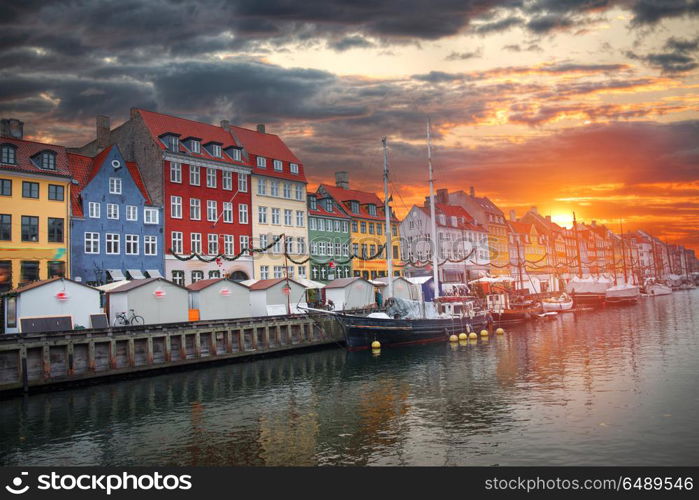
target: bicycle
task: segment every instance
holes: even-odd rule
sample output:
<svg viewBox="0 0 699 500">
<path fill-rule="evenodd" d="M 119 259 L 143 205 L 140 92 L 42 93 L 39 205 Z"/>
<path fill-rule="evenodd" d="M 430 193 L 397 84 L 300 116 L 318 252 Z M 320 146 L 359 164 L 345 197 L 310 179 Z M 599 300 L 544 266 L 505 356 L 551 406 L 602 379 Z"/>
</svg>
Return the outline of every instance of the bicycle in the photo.
<svg viewBox="0 0 699 500">
<path fill-rule="evenodd" d="M 129 309 L 130 315 L 128 318 L 125 311 L 117 314 L 114 321 L 113 325 L 116 326 L 141 325 L 145 324 L 144 318 L 141 316 L 135 314 L 134 309 Z"/>
</svg>

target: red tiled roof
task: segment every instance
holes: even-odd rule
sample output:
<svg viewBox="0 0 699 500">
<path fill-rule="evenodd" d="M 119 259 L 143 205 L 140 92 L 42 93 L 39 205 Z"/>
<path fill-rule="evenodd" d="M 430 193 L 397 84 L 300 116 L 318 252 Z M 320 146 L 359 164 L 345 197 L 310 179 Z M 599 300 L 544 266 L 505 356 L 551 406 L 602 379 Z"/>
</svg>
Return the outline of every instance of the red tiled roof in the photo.
<svg viewBox="0 0 699 500">
<path fill-rule="evenodd" d="M 385 220 L 383 213 L 384 203 L 375 193 L 342 188 L 325 184 L 321 184 L 318 189 L 323 189 L 340 204 L 346 210 L 349 215 L 367 219 L 378 220 Z M 360 209 L 359 213 L 352 213 L 350 201 L 358 201 L 360 205 Z M 377 209 L 376 215 L 370 215 L 365 205 L 372 204 L 376 205 Z M 393 213 L 392 221 L 398 222 L 398 220 Z"/>
<path fill-rule="evenodd" d="M 349 219 L 349 218 L 342 210 L 338 210 L 336 206 L 334 206 L 334 212 L 329 212 L 325 209 L 324 205 L 325 204 L 321 201 L 327 198 L 321 198 L 317 200 L 316 209 L 308 209 L 308 214 L 310 215 L 331 217 Z"/>
<path fill-rule="evenodd" d="M 292 180 L 303 182 L 307 182 L 303 165 L 300 161 L 282 140 L 280 137 L 274 134 L 264 133 L 236 126 L 230 126 L 232 136 L 242 144 L 247 152 L 255 156 L 250 159 L 251 165 L 255 174 Z M 263 157 L 267 159 L 266 169 L 257 167 L 257 156 Z M 274 170 L 273 160 L 281 160 L 283 171 L 278 171 Z M 296 163 L 298 166 L 298 174 L 292 174 L 290 170 L 290 163 Z"/>
<path fill-rule="evenodd" d="M 179 152 L 196 158 L 249 166 L 245 161 L 236 161 L 226 155 L 224 150 L 222 158 L 211 156 L 204 147 L 209 142 L 220 143 L 223 149 L 233 146 L 241 146 L 227 130 L 222 127 L 205 123 L 146 110 L 138 109 L 137 111 L 150 131 L 155 142 L 163 151 L 167 148 L 160 139 L 162 135 L 168 133 L 179 134 L 180 141 Z M 182 141 L 190 137 L 200 138 L 201 144 L 200 153 L 193 153 L 186 149 Z"/>
<path fill-rule="evenodd" d="M 135 162 L 126 162 L 127 167 L 136 185 L 144 197 L 146 205 L 152 205 L 152 201 L 150 197 L 144 182 L 141 176 L 139 168 Z"/>
<path fill-rule="evenodd" d="M 435 203 L 435 208 L 437 215 L 444 214 L 447 219 L 444 225 L 441 223 L 438 217 L 436 222 L 438 226 L 456 229 L 476 231 L 486 232 L 485 228 L 482 227 L 475 224 L 474 220 L 463 207 L 459 206 Z M 431 211 L 429 207 L 421 206 L 423 207 L 418 207 L 429 217 L 431 217 Z M 457 226 L 453 226 L 450 219 L 452 216 L 457 218 Z M 460 222 L 458 218 L 463 218 L 464 222 Z"/>
<path fill-rule="evenodd" d="M 532 225 L 531 224 L 515 221 L 507 221 L 507 225 L 508 223 L 516 233 L 521 234 L 530 234 Z"/>
<path fill-rule="evenodd" d="M 16 164 L 12 164 L 0 163 L 0 171 L 4 170 L 21 172 L 58 177 L 71 177 L 65 148 L 63 146 L 53 145 L 20 139 L 4 137 L 0 137 L 0 144 L 11 144 L 16 146 Z M 56 153 L 56 170 L 48 170 L 37 167 L 30 158 L 44 150 L 49 150 Z"/>
</svg>

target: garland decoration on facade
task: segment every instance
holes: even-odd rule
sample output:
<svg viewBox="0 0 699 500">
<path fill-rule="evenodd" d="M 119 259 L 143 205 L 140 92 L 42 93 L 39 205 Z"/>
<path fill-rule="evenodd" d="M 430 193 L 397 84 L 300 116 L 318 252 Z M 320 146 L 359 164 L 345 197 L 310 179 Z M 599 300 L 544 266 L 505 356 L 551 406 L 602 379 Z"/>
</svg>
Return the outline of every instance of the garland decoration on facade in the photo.
<svg viewBox="0 0 699 500">
<path fill-rule="evenodd" d="M 243 249 L 238 253 L 232 256 L 228 256 L 222 253 L 211 257 L 207 257 L 195 252 L 188 256 L 178 255 L 171 247 L 168 252 L 180 261 L 188 261 L 196 258 L 201 261 L 206 263 L 210 263 L 215 261 L 221 259 L 231 262 L 237 260 L 245 254 L 261 253 L 265 252 L 274 246 L 282 239 L 284 235 L 279 235 L 269 244 L 264 247 L 258 248 L 251 248 Z"/>
</svg>

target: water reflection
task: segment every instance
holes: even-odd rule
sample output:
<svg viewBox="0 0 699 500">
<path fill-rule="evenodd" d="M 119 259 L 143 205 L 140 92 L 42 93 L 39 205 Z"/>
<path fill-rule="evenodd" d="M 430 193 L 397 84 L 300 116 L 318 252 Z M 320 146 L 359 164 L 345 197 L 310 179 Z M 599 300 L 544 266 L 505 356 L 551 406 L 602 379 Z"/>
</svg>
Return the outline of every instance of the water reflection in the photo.
<svg viewBox="0 0 699 500">
<path fill-rule="evenodd" d="M 522 325 L 490 340 L 383 350 L 380 355 L 335 349 L 144 378 L 13 399 L 0 402 L 0 463 L 30 465 L 389 465 L 492 465 L 624 464 L 693 465 L 699 460 L 699 441 L 693 416 L 699 409 L 699 369 L 698 320 L 699 290 L 645 299 L 637 306 L 613 308 Z"/>
</svg>

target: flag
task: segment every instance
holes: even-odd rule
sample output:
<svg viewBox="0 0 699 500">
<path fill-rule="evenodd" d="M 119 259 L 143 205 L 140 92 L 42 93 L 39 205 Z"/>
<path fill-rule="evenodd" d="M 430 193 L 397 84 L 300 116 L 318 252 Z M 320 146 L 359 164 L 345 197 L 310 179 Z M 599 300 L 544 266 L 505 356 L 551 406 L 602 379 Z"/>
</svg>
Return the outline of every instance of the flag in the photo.
<svg viewBox="0 0 699 500">
<path fill-rule="evenodd" d="M 330 269 L 334 269 L 335 267 L 335 263 L 332 261 L 331 260 L 328 264 L 328 266 Z"/>
</svg>

